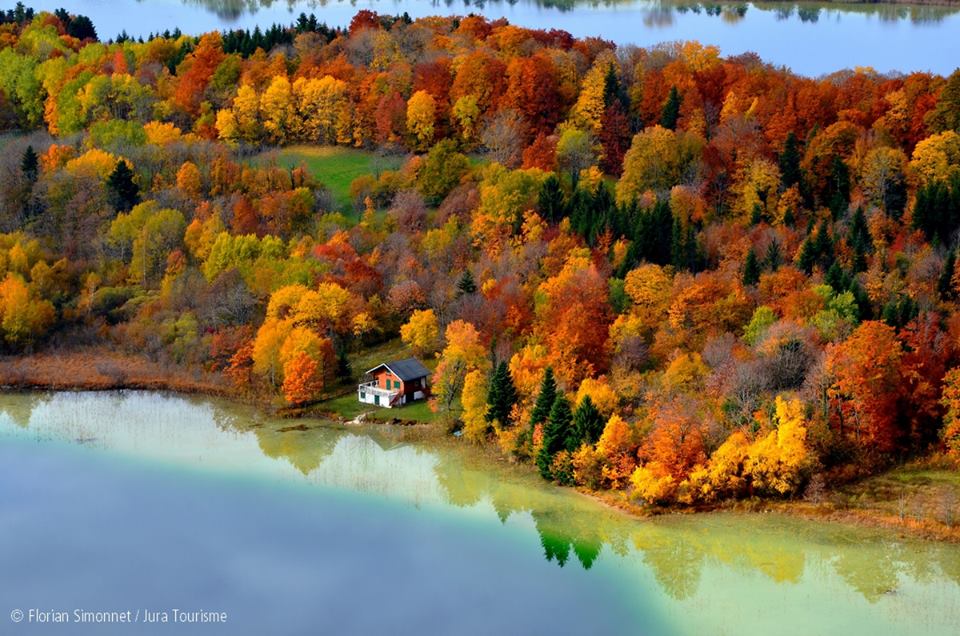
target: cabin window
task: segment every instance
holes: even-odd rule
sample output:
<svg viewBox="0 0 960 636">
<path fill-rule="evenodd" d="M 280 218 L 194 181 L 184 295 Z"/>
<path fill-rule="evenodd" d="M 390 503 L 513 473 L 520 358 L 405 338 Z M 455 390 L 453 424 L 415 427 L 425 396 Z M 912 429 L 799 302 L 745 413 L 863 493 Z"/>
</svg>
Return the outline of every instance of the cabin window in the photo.
<svg viewBox="0 0 960 636">
<path fill-rule="evenodd" d="M 401 387 L 401 383 L 399 380 L 395 380 L 394 383 L 394 388 L 396 389 L 400 389 Z"/>
<path fill-rule="evenodd" d="M 360 392 L 360 398 L 362 399 L 366 399 L 366 393 L 364 392 Z"/>
</svg>

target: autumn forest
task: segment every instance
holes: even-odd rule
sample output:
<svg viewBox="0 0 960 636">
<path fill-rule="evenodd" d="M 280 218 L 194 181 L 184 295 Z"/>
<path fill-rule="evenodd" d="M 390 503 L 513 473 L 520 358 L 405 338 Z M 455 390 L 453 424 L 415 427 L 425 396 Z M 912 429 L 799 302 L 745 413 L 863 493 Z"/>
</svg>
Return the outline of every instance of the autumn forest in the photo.
<svg viewBox="0 0 960 636">
<path fill-rule="evenodd" d="M 346 29 L 329 27 L 310 14 L 273 29 L 106 38 L 89 19 L 66 12 L 35 12 L 21 5 L 0 14 L 0 328 L 4 357 L 23 358 L 51 350 L 122 351 L 183 373 L 219 376 L 234 396 L 293 414 L 318 409 L 345 392 L 355 397 L 358 355 L 378 347 L 401 347 L 430 368 L 429 421 L 554 481 L 647 507 L 696 507 L 749 498 L 802 498 L 912 460 L 955 466 L 960 459 L 960 75 L 884 75 L 864 67 L 809 79 L 749 54 L 724 58 L 716 48 L 695 41 L 640 48 L 473 16 L 412 19 L 360 10 Z M 341 163 L 364 159 L 362 174 L 347 178 L 310 167 L 318 147 Z"/>
</svg>

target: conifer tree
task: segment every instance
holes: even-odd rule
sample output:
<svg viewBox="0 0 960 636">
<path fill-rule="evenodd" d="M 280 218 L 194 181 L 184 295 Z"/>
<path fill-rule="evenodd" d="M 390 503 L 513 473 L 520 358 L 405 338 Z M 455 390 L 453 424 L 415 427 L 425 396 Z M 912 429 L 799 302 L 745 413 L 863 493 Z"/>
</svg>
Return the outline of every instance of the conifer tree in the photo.
<svg viewBox="0 0 960 636">
<path fill-rule="evenodd" d="M 538 209 L 540 214 L 543 219 L 551 223 L 558 223 L 563 217 L 565 209 L 565 205 L 564 196 L 559 179 L 552 173 L 544 182 L 539 192 L 538 199 Z"/>
<path fill-rule="evenodd" d="M 783 149 L 779 156 L 779 165 L 783 187 L 787 189 L 800 183 L 801 179 L 801 172 L 800 163 L 801 159 L 799 145 L 795 135 L 791 130 L 786 138 Z"/>
<path fill-rule="evenodd" d="M 544 428 L 542 444 L 536 460 L 539 471 L 542 477 L 548 480 L 552 478 L 551 466 L 555 454 L 567 447 L 572 415 L 569 403 L 565 395 L 559 393 L 550 409 L 550 413 Z"/>
<path fill-rule="evenodd" d="M 745 261 L 743 273 L 743 284 L 747 286 L 755 285 L 759 282 L 761 270 L 755 253 L 752 247 L 751 247 L 747 254 Z"/>
<path fill-rule="evenodd" d="M 954 294 L 952 282 L 955 270 L 956 251 L 952 250 L 945 260 L 942 272 L 938 280 L 938 291 L 942 299 L 947 300 L 954 298 Z"/>
<path fill-rule="evenodd" d="M 665 103 L 662 110 L 661 115 L 660 125 L 664 128 L 671 130 L 675 130 L 678 122 L 682 99 L 675 85 L 673 86 Z"/>
<path fill-rule="evenodd" d="M 32 184 L 37 181 L 39 173 L 39 163 L 38 156 L 34 150 L 33 146 L 29 144 L 24 153 L 21 162 L 21 171 L 25 179 Z"/>
<path fill-rule="evenodd" d="M 476 284 L 472 274 L 468 268 L 464 272 L 457 285 L 457 297 L 474 294 L 477 290 Z"/>
<path fill-rule="evenodd" d="M 510 416 L 513 408 L 517 401 L 517 393 L 506 362 L 500 361 L 495 370 L 491 381 L 487 397 L 488 409 L 486 418 L 489 423 L 498 422 L 501 427 L 506 427 L 510 425 Z"/>
<path fill-rule="evenodd" d="M 769 268 L 772 271 L 776 271 L 782 263 L 782 254 L 779 242 L 774 238 L 769 245 L 767 251 L 765 258 L 765 266 Z"/>
<path fill-rule="evenodd" d="M 568 451 L 575 452 L 583 443 L 594 444 L 599 439 L 603 432 L 604 426 L 603 418 L 593 403 L 588 394 L 581 401 L 573 415 L 571 433 L 568 438 L 566 447 Z"/>
<path fill-rule="evenodd" d="M 542 424 L 548 419 L 551 407 L 556 399 L 557 393 L 557 387 L 552 367 L 546 367 L 535 404 L 531 414 L 531 428 L 538 424 Z"/>
<path fill-rule="evenodd" d="M 139 202 L 139 189 L 134 180 L 134 175 L 132 171 L 124 160 L 119 160 L 106 183 L 110 202 L 118 212 L 126 212 Z"/>
</svg>

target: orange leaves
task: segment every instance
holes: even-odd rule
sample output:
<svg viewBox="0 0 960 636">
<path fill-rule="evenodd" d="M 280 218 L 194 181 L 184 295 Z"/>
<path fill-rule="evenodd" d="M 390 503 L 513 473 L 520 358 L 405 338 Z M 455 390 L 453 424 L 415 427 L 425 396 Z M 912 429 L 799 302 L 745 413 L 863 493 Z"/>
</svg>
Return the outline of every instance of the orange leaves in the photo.
<svg viewBox="0 0 960 636">
<path fill-rule="evenodd" d="M 894 450 L 903 433 L 897 426 L 897 401 L 900 391 L 902 347 L 892 327 L 877 321 L 869 321 L 861 324 L 846 341 L 828 348 L 827 369 L 834 379 L 829 395 L 834 406 L 834 423 L 841 434 L 852 438 L 865 449 L 884 453 Z"/>
</svg>

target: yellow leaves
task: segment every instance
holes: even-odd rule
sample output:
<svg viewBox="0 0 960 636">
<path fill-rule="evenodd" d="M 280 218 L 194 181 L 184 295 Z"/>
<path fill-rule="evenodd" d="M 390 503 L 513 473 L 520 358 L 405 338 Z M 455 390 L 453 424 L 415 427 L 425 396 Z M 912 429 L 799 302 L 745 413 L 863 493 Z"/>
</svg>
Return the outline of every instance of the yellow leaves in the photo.
<svg viewBox="0 0 960 636">
<path fill-rule="evenodd" d="M 194 198 L 200 198 L 202 186 L 200 170 L 193 162 L 185 161 L 181 166 L 177 173 L 176 181 L 178 189 L 188 196 Z"/>
<path fill-rule="evenodd" d="M 459 126 L 461 136 L 465 142 L 471 142 L 476 136 L 481 115 L 482 114 L 479 107 L 477 97 L 471 94 L 460 97 L 455 103 L 452 110 L 452 116 Z"/>
<path fill-rule="evenodd" d="M 463 408 L 462 420 L 464 424 L 463 433 L 465 438 L 473 442 L 479 443 L 485 440 L 489 431 L 489 424 L 486 420 L 488 407 L 487 400 L 487 381 L 486 374 L 476 368 L 465 375 L 461 400 Z"/>
<path fill-rule="evenodd" d="M 639 309 L 645 314 L 651 314 L 659 318 L 664 317 L 670 301 L 670 293 L 672 285 L 672 280 L 669 274 L 661 266 L 654 264 L 644 264 L 627 273 L 624 282 L 624 289 Z"/>
<path fill-rule="evenodd" d="M 301 139 L 322 143 L 348 143 L 351 138 L 351 118 L 348 86 L 345 82 L 328 75 L 321 78 L 298 78 L 292 85 L 298 117 L 297 133 Z"/>
<path fill-rule="evenodd" d="M 10 272 L 0 285 L 0 326 L 7 342 L 16 345 L 28 343 L 45 334 L 56 318 L 54 306 L 49 301 L 36 298 L 27 284 L 21 276 Z"/>
<path fill-rule="evenodd" d="M 902 183 L 907 163 L 907 158 L 903 151 L 897 148 L 879 147 L 869 151 L 864 159 L 861 169 L 860 176 L 865 196 L 873 203 L 880 206 L 885 206 L 888 189 L 892 184 L 898 181 Z"/>
<path fill-rule="evenodd" d="M 578 406 L 585 397 L 589 396 L 594 405 L 603 416 L 609 417 L 617 406 L 619 401 L 617 394 L 609 384 L 604 376 L 598 378 L 587 378 L 581 383 L 576 395 L 575 402 Z"/>
<path fill-rule="evenodd" d="M 804 404 L 798 399 L 785 400 L 781 396 L 777 396 L 775 404 L 775 417 L 777 428 L 755 442 L 751 447 L 744 465 L 744 473 L 750 479 L 755 489 L 773 494 L 784 495 L 795 491 L 799 486 L 811 462 L 810 453 L 806 442 L 807 430 Z"/>
<path fill-rule="evenodd" d="M 419 355 L 435 353 L 439 339 L 439 322 L 433 310 L 427 309 L 414 311 L 407 323 L 401 327 L 400 332 L 402 341 L 413 349 Z"/>
<path fill-rule="evenodd" d="M 406 120 L 408 130 L 414 135 L 418 148 L 425 149 L 432 143 L 435 131 L 435 123 L 437 106 L 433 96 L 425 90 L 419 90 L 412 95 L 407 103 Z"/>
<path fill-rule="evenodd" d="M 661 384 L 664 391 L 669 393 L 678 392 L 689 392 L 699 390 L 710 371 L 698 353 L 685 353 L 675 357 L 665 371 L 661 379 Z"/>
<path fill-rule="evenodd" d="M 668 469 L 659 462 L 654 461 L 639 467 L 632 474 L 630 480 L 633 490 L 632 496 L 652 504 L 665 503 L 671 500 L 676 492 L 678 484 Z"/>
<path fill-rule="evenodd" d="M 606 106 L 605 99 L 606 77 L 611 67 L 616 68 L 616 60 L 612 53 L 604 51 L 596 60 L 583 79 L 577 101 L 573 108 L 572 118 L 576 124 L 596 134 L 601 131 L 603 117 Z"/>
<path fill-rule="evenodd" d="M 341 332 L 353 306 L 353 297 L 350 292 L 336 283 L 326 282 L 320 284 L 316 290 L 309 290 L 303 294 L 298 303 L 294 319 L 299 323 L 307 323 L 319 327 L 329 327 Z"/>
<path fill-rule="evenodd" d="M 284 76 L 277 76 L 272 79 L 270 84 L 262 96 L 260 102 L 260 110 L 264 129 L 271 140 L 277 143 L 283 143 L 289 139 L 294 125 L 295 116 L 292 87 L 288 79 Z"/>
<path fill-rule="evenodd" d="M 182 131 L 171 123 L 154 121 L 144 124 L 144 129 L 148 143 L 156 145 L 165 145 L 180 140 Z"/>
<path fill-rule="evenodd" d="M 780 177 L 779 168 L 771 161 L 761 158 L 755 158 L 739 172 L 737 182 L 733 188 L 736 195 L 736 203 L 735 210 L 745 217 L 749 218 L 757 207 L 770 218 L 776 212 L 777 192 L 780 185 Z"/>
<path fill-rule="evenodd" d="M 285 319 L 289 317 L 292 311 L 296 308 L 304 294 L 309 291 L 307 287 L 303 285 L 296 284 L 283 287 L 275 291 L 271 296 L 266 309 L 266 317 L 269 319 Z"/>
<path fill-rule="evenodd" d="M 931 136 L 919 142 L 915 147 L 910 164 L 917 186 L 922 187 L 938 181 L 947 181 L 960 167 L 960 136 L 956 131 L 949 130 L 942 133 Z"/>
<path fill-rule="evenodd" d="M 647 190 L 666 191 L 688 179 L 690 169 L 699 157 L 705 141 L 696 134 L 683 131 L 676 132 L 657 125 L 647 129 L 634 136 L 631 145 L 624 158 L 624 167 L 623 174 L 616 187 L 616 196 L 618 203 L 627 204 L 640 197 Z"/>
<path fill-rule="evenodd" d="M 97 148 L 93 148 L 79 156 L 66 162 L 65 169 L 70 173 L 76 176 L 81 176 L 94 177 L 105 180 L 115 168 L 117 163 L 117 157 L 112 154 Z"/>
<path fill-rule="evenodd" d="M 944 417 L 944 427 L 942 433 L 942 439 L 948 455 L 960 465 L 960 369 L 955 368 L 951 370 L 944 376 L 942 397 L 940 403 L 946 410 Z"/>
<path fill-rule="evenodd" d="M 445 334 L 446 346 L 440 356 L 440 360 L 435 371 L 432 382 L 434 401 L 434 407 L 449 410 L 460 393 L 466 375 L 471 371 L 477 370 L 482 371 L 487 369 L 490 365 L 486 349 L 480 338 L 480 334 L 472 324 L 459 319 L 448 324 Z"/>
</svg>

